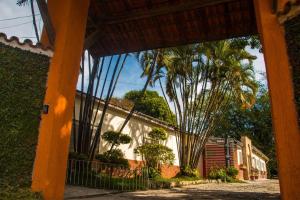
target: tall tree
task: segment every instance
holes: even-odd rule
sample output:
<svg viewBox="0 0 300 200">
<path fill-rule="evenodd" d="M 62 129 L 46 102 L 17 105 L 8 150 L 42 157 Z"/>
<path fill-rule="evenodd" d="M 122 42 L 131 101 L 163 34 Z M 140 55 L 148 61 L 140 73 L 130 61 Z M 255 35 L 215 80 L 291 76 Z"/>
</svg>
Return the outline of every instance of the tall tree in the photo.
<svg viewBox="0 0 300 200">
<path fill-rule="evenodd" d="M 194 169 L 197 167 L 202 150 L 208 138 L 212 133 L 215 127 L 215 122 L 219 120 L 222 115 L 223 110 L 231 99 L 241 102 L 244 107 L 249 107 L 255 102 L 256 84 L 253 71 L 252 60 L 256 58 L 243 49 L 246 47 L 236 47 L 231 39 L 227 41 L 222 41 L 183 46 L 164 50 L 161 54 L 162 59 L 157 71 L 164 72 L 157 77 L 163 77 L 166 81 L 165 91 L 174 107 L 178 129 L 177 138 L 180 166 L 182 172 L 189 169 Z"/>
<path fill-rule="evenodd" d="M 165 101 L 163 97 L 159 96 L 159 94 L 155 91 L 151 91 L 147 90 L 144 95 L 141 91 L 130 91 L 125 94 L 124 98 L 133 102 L 136 104 L 136 111 L 140 112 L 153 117 L 161 120 L 173 125 L 176 123 L 175 120 L 175 116 L 170 110 L 166 101 Z"/>
</svg>

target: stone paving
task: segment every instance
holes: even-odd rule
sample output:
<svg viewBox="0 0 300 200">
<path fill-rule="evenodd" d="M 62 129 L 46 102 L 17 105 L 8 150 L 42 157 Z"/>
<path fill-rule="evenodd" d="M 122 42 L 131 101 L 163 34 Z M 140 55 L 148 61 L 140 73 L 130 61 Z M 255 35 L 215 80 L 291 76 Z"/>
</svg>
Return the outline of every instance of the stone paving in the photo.
<svg viewBox="0 0 300 200">
<path fill-rule="evenodd" d="M 103 191 L 99 190 L 98 193 L 95 190 L 93 196 L 86 196 L 86 198 L 75 198 L 75 195 L 72 199 L 100 200 L 156 200 L 199 200 L 197 199 L 214 200 L 280 200 L 279 186 L 279 182 L 276 180 L 262 180 L 260 181 L 241 183 L 234 183 L 230 184 L 220 183 L 212 183 L 196 185 L 189 186 L 185 186 L 180 188 L 176 188 L 168 190 L 153 190 L 133 192 L 123 193 L 115 193 L 113 194 L 107 191 Z"/>
</svg>

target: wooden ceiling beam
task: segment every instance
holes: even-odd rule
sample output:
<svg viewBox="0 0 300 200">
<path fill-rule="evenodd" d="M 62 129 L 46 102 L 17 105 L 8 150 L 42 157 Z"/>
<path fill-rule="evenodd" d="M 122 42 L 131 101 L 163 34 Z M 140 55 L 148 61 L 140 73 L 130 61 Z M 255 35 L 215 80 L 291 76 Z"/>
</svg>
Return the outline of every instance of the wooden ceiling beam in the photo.
<svg viewBox="0 0 300 200">
<path fill-rule="evenodd" d="M 148 11 L 143 11 L 145 10 L 134 12 L 127 12 L 123 14 L 101 17 L 98 19 L 99 25 L 106 24 L 111 24 L 122 23 L 130 21 L 148 18 L 167 14 L 171 13 L 184 11 L 187 10 L 197 9 L 203 7 L 211 6 L 213 5 L 231 2 L 235 1 L 237 0 L 188 0 L 190 1 L 185 1 L 182 3 L 172 6 L 166 6 L 154 9 L 152 9 Z"/>
</svg>

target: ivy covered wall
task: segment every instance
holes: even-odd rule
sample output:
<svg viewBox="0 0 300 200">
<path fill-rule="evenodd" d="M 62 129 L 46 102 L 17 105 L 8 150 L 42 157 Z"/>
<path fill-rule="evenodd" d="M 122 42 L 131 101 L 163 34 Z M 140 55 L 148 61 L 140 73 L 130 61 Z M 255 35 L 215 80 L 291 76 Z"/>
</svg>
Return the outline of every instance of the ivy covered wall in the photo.
<svg viewBox="0 0 300 200">
<path fill-rule="evenodd" d="M 285 23 L 286 40 L 288 48 L 289 60 L 290 61 L 293 78 L 294 88 L 294 92 L 298 113 L 298 121 L 300 126 L 300 15 L 298 15 L 298 16 L 286 22 Z"/>
<path fill-rule="evenodd" d="M 30 186 L 35 153 L 38 137 L 38 133 L 40 118 L 46 86 L 47 76 L 50 58 L 46 56 L 11 47 L 0 43 L 0 190 L 5 187 L 16 188 L 25 188 Z"/>
</svg>

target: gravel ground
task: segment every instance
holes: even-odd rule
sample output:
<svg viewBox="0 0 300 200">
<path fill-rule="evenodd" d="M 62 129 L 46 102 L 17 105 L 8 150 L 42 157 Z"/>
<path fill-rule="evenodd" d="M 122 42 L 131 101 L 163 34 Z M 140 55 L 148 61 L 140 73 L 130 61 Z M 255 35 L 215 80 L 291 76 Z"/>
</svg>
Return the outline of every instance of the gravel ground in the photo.
<svg viewBox="0 0 300 200">
<path fill-rule="evenodd" d="M 279 183 L 277 180 L 263 180 L 259 181 L 242 183 L 234 183 L 230 184 L 220 183 L 212 183 L 182 187 L 169 190 L 153 190 L 133 192 L 126 193 L 110 194 L 102 194 L 96 195 L 90 198 L 83 198 L 89 200 L 154 200 L 196 200 L 200 199 L 229 200 L 280 200 Z"/>
</svg>

